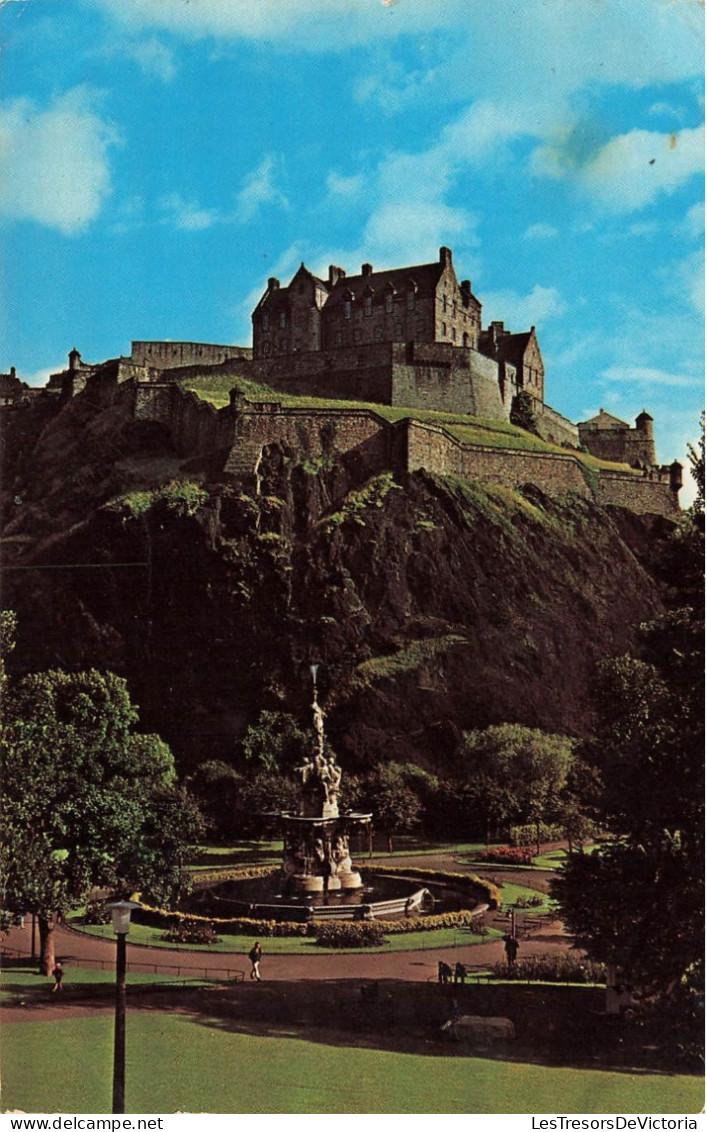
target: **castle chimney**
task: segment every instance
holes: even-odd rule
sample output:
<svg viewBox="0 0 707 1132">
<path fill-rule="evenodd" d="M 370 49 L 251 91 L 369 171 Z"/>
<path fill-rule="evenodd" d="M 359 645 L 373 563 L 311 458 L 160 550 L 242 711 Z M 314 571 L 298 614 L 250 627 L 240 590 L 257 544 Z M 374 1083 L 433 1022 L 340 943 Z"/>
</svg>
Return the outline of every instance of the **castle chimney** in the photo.
<svg viewBox="0 0 707 1132">
<path fill-rule="evenodd" d="M 452 264 L 452 251 L 447 247 L 442 246 L 439 250 L 439 261 L 442 266 L 451 268 Z"/>
<path fill-rule="evenodd" d="M 329 266 L 328 278 L 330 286 L 334 287 L 341 279 L 345 278 L 346 273 L 344 269 L 334 265 Z"/>
<path fill-rule="evenodd" d="M 268 291 L 271 292 L 279 289 L 280 285 L 280 281 L 275 277 L 270 277 L 268 280 Z"/>
<path fill-rule="evenodd" d="M 365 263 L 362 265 L 361 272 L 362 276 L 367 277 L 372 275 L 373 269 L 371 263 Z"/>
<path fill-rule="evenodd" d="M 69 364 L 69 370 L 73 371 L 77 369 L 81 361 L 81 356 L 79 351 L 74 347 L 68 356 Z"/>
<path fill-rule="evenodd" d="M 16 368 L 13 366 L 11 366 L 9 372 L 11 378 L 15 380 L 16 374 Z"/>
</svg>

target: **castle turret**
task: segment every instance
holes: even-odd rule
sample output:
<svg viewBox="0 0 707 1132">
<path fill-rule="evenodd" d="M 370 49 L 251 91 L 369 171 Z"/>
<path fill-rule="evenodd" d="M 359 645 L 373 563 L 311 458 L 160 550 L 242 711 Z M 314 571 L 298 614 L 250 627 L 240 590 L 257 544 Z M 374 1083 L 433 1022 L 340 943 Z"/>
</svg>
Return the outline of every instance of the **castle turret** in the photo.
<svg viewBox="0 0 707 1132">
<path fill-rule="evenodd" d="M 683 484 L 683 466 L 679 461 L 675 460 L 669 467 L 670 477 L 670 486 L 673 491 L 678 492 L 681 488 Z"/>
</svg>

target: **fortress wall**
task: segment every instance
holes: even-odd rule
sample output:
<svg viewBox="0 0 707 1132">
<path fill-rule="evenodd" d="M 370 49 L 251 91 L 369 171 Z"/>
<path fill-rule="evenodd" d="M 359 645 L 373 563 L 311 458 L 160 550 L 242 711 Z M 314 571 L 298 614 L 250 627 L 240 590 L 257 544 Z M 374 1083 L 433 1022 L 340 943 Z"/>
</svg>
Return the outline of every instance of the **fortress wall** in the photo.
<svg viewBox="0 0 707 1132">
<path fill-rule="evenodd" d="M 376 414 L 368 410 L 339 411 L 283 409 L 275 405 L 236 413 L 235 421 L 235 441 L 225 470 L 237 475 L 253 475 L 263 450 L 274 443 L 301 459 L 316 461 L 329 457 L 341 460 L 350 472 L 352 478 L 362 480 L 398 465 L 399 459 L 396 450 L 397 430 Z"/>
<path fill-rule="evenodd" d="M 271 359 L 254 360 L 252 370 L 254 378 L 270 383 L 291 393 L 313 396 L 332 397 L 347 400 L 363 400 L 390 405 L 391 387 L 391 364 L 394 346 L 390 343 L 379 343 L 361 348 L 354 346 L 323 351 L 297 352 Z"/>
<path fill-rule="evenodd" d="M 498 377 L 498 366 L 496 362 L 470 349 L 462 349 L 438 343 L 416 345 L 403 362 L 399 352 L 393 367 L 392 405 L 452 412 L 469 413 L 486 419 L 507 420 L 510 413 L 502 400 Z"/>
<path fill-rule="evenodd" d="M 578 448 L 580 444 L 578 427 L 566 418 L 545 404 L 535 404 L 534 411 L 536 416 L 539 434 L 543 439 L 552 443 Z"/>
<path fill-rule="evenodd" d="M 675 516 L 680 510 L 678 492 L 672 489 L 668 480 L 634 476 L 627 474 L 601 472 L 596 502 L 602 505 L 612 505 L 624 507 L 636 513 L 660 514 L 669 517 Z"/>
<path fill-rule="evenodd" d="M 579 439 L 593 455 L 605 460 L 632 465 L 638 463 L 651 465 L 656 463 L 654 441 L 643 432 L 636 429 L 594 429 L 580 428 Z"/>
<path fill-rule="evenodd" d="M 519 450 L 489 448 L 460 442 L 440 428 L 409 421 L 408 426 L 407 468 L 412 471 L 423 467 L 432 472 L 457 475 L 487 484 L 500 484 L 514 488 L 531 482 L 552 496 L 573 491 L 590 498 L 592 494 L 578 460 L 570 455 L 523 452 Z"/>
<path fill-rule="evenodd" d="M 203 364 L 215 365 L 234 358 L 252 358 L 252 350 L 246 347 L 188 342 L 150 341 L 132 341 L 131 361 L 139 365 L 147 365 L 158 369 L 175 368 Z"/>
<path fill-rule="evenodd" d="M 234 384 L 238 377 L 251 377 L 252 360 L 245 358 L 233 357 L 217 364 L 204 363 L 165 368 L 153 372 L 157 380 L 164 381 L 172 380 L 177 381 L 182 381 L 210 376 L 233 376 Z"/>
</svg>

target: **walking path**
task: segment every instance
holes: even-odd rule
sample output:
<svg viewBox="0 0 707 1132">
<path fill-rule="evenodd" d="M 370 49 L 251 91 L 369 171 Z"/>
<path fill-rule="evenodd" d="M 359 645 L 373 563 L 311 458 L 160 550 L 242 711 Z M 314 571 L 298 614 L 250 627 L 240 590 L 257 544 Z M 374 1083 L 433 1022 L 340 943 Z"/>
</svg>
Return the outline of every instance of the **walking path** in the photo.
<svg viewBox="0 0 707 1132">
<path fill-rule="evenodd" d="M 268 954 L 266 938 L 262 940 L 264 955 L 261 974 L 269 980 L 342 980 L 392 979 L 420 982 L 437 979 L 437 964 L 442 959 L 453 966 L 457 962 L 477 968 L 488 968 L 505 957 L 501 939 L 479 944 L 465 943 L 460 931 L 458 945 L 438 949 L 414 950 L 414 936 L 410 941 L 411 950 L 390 952 L 356 953 Z M 132 944 L 128 941 L 128 962 L 135 970 L 164 969 L 165 974 L 180 972 L 186 978 L 193 971 L 194 978 L 208 970 L 208 977 L 218 978 L 218 971 L 249 971 L 249 962 L 244 954 L 194 951 L 184 948 L 153 948 Z M 72 964 L 105 962 L 107 968 L 115 962 L 115 943 L 59 926 L 56 930 L 56 953 L 69 965 L 68 978 Z M 572 946 L 560 921 L 545 920 L 544 926 L 530 937 L 521 939 L 519 958 L 532 955 L 566 952 Z M 459 867 L 447 853 L 433 857 L 396 859 L 395 863 L 458 871 Z M 24 928 L 12 928 L 5 939 L 6 946 L 30 955 L 31 946 L 30 928 L 26 922 Z M 549 873 L 503 873 L 504 879 L 546 890 Z"/>
</svg>

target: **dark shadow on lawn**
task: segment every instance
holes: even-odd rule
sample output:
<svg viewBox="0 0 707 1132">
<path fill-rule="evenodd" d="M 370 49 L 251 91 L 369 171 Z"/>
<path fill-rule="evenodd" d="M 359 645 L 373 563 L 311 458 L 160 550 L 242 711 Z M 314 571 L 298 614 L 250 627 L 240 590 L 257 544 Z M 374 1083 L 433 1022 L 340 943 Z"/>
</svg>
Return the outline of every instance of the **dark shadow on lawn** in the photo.
<svg viewBox="0 0 707 1132">
<path fill-rule="evenodd" d="M 603 990 L 587 987 L 437 984 L 385 979 L 376 983 L 351 980 L 329 981 L 325 984 L 293 982 L 253 983 L 212 991 L 186 992 L 169 1003 L 192 1015 L 199 1024 L 230 1032 L 297 1038 L 318 1043 L 438 1056 L 471 1056 L 557 1067 L 591 1068 L 621 1072 L 685 1073 L 691 1070 L 674 1062 L 669 1050 L 647 1045 L 641 1033 L 630 1025 L 602 1014 Z M 440 1034 L 441 1024 L 460 1013 L 511 1018 L 517 1034 L 513 1042 L 483 1047 L 445 1041 Z M 149 1004 L 153 1009 L 165 1009 L 166 999 L 162 996 Z"/>
</svg>

